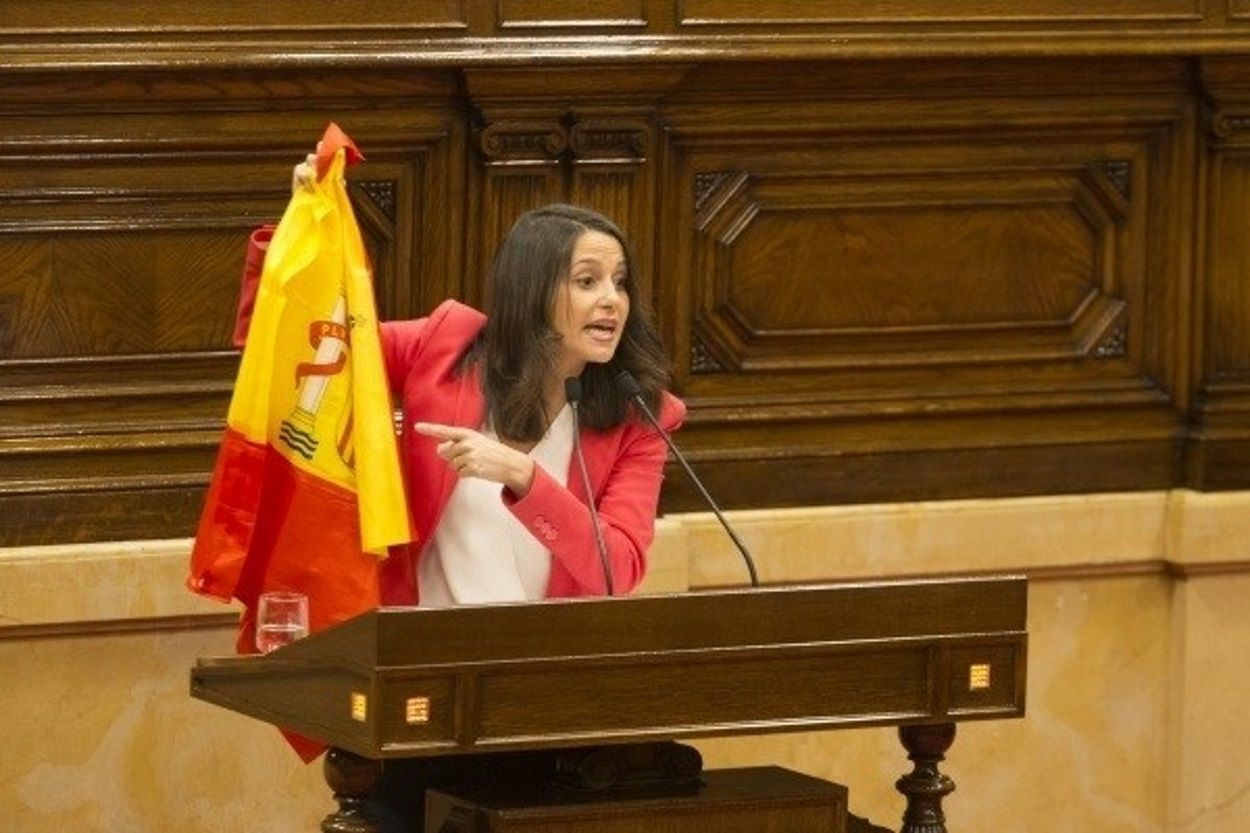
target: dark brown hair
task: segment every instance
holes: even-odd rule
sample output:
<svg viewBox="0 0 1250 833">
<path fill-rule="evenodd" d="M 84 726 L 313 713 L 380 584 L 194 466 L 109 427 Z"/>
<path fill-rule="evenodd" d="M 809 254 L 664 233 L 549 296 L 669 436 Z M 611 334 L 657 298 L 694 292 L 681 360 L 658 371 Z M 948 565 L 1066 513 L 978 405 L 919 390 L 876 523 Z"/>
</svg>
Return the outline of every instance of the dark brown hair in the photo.
<svg viewBox="0 0 1250 833">
<path fill-rule="evenodd" d="M 607 218 L 591 210 L 564 204 L 553 204 L 527 212 L 518 219 L 497 250 L 492 269 L 487 323 L 466 360 L 480 363 L 488 417 L 498 435 L 518 441 L 538 441 L 546 431 L 551 416 L 543 412 L 544 379 L 555 370 L 559 336 L 549 321 L 558 290 L 568 276 L 575 242 L 589 230 L 615 237 L 624 252 L 626 272 L 625 287 L 630 299 L 629 311 L 614 358 L 606 364 L 588 363 L 581 374 L 582 394 L 580 413 L 582 424 L 600 431 L 623 423 L 634 410 L 616 386 L 615 376 L 626 369 L 636 378 L 648 407 L 658 413 L 660 395 L 668 381 L 668 360 L 644 300 L 637 291 L 636 261 L 624 233 Z"/>
</svg>

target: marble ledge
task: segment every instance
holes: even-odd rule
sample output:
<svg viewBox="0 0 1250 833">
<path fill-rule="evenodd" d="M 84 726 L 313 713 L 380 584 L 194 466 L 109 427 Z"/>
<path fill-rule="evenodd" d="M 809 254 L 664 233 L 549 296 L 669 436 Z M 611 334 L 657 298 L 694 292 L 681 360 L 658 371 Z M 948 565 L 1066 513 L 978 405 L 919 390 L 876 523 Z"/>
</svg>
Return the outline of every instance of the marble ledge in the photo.
<svg viewBox="0 0 1250 833">
<path fill-rule="evenodd" d="M 186 539 L 55 545 L 0 549 L 0 629 L 28 626 L 231 614 L 232 606 L 195 595 L 184 587 L 191 541 Z"/>
<path fill-rule="evenodd" d="M 796 582 L 971 572 L 1052 572 L 1060 575 L 1093 574 L 1145 568 L 1182 574 L 1231 565 L 1235 571 L 1250 571 L 1250 492 L 1210 493 L 1176 490 L 1164 491 L 923 502 L 730 512 L 731 521 L 756 561 L 762 582 Z M 737 585 L 746 581 L 746 567 L 711 512 L 680 515 L 690 554 L 690 581 L 693 588 Z"/>
<path fill-rule="evenodd" d="M 1203 493 L 1168 491 L 842 506 L 729 512 L 730 519 L 752 552 L 763 583 L 795 583 L 969 572 L 1057 571 L 1064 576 L 1152 565 L 1200 575 L 1203 566 L 1232 565 L 1236 572 L 1250 572 L 1250 492 Z M 86 631 L 93 623 L 221 616 L 234 608 L 190 593 L 184 586 L 190 541 L 174 539 L 0 549 L 0 629 L 81 623 Z M 639 592 L 658 593 L 747 584 L 747 574 L 741 558 L 711 513 L 684 513 L 660 518 L 648 576 Z"/>
</svg>

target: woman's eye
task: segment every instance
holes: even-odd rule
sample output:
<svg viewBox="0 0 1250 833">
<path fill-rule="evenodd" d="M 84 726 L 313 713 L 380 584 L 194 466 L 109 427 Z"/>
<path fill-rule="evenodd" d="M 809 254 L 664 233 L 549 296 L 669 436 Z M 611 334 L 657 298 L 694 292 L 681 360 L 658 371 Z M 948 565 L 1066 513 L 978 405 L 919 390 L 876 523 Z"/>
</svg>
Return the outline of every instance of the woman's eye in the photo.
<svg viewBox="0 0 1250 833">
<path fill-rule="evenodd" d="M 614 279 L 614 284 L 617 290 L 623 292 L 627 291 L 629 287 L 629 282 L 627 278 L 622 277 Z"/>
<path fill-rule="evenodd" d="M 575 279 L 575 283 L 578 287 L 586 289 L 592 288 L 596 282 L 594 278 L 590 276 L 580 276 Z"/>
</svg>

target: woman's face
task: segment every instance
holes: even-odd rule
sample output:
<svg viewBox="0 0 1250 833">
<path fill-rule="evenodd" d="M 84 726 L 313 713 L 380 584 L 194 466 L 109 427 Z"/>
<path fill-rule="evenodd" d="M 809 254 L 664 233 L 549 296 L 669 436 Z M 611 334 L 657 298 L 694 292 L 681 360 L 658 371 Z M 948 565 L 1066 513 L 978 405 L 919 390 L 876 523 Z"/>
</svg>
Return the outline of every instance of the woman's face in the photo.
<svg viewBox="0 0 1250 833">
<path fill-rule="evenodd" d="M 604 363 L 611 359 L 619 343 L 629 311 L 629 298 L 625 288 L 627 279 L 625 255 L 619 243 L 613 236 L 589 229 L 575 241 L 567 276 L 557 288 L 550 323 L 560 337 L 556 368 L 561 378 L 580 375 L 587 362 Z"/>
</svg>

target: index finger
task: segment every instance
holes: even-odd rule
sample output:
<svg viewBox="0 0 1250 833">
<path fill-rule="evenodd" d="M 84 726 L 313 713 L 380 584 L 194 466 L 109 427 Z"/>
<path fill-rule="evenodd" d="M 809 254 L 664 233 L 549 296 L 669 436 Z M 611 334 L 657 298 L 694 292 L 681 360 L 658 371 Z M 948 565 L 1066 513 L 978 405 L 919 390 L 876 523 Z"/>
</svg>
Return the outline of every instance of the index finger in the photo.
<svg viewBox="0 0 1250 833">
<path fill-rule="evenodd" d="M 418 422 L 414 424 L 414 429 L 420 434 L 442 440 L 458 440 L 463 439 L 475 433 L 472 429 L 435 423 Z"/>
</svg>

